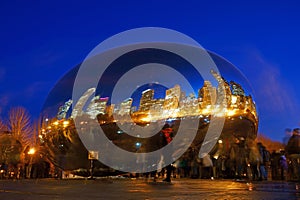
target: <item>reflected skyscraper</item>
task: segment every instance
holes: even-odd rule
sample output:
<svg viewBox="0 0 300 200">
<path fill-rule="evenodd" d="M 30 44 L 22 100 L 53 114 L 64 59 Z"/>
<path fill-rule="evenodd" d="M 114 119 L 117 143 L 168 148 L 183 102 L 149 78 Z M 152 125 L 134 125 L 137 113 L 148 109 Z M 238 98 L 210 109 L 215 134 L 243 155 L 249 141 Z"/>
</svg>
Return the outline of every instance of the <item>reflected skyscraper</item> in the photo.
<svg viewBox="0 0 300 200">
<path fill-rule="evenodd" d="M 153 89 L 149 89 L 142 92 L 142 98 L 141 96 L 139 111 L 145 111 L 143 112 L 149 111 L 152 104 L 153 104 L 154 91 Z"/>
<path fill-rule="evenodd" d="M 200 105 L 202 109 L 207 108 L 207 106 L 212 106 L 210 105 L 215 104 L 217 96 L 217 92 L 215 87 L 213 87 L 210 81 L 205 80 L 203 86 L 199 91 L 199 93 L 198 95 L 201 99 L 201 105 Z"/>
<path fill-rule="evenodd" d="M 86 103 L 91 96 L 95 91 L 97 89 L 93 88 L 88 89 L 82 96 L 81 96 L 73 109 L 71 117 L 74 118 L 78 117 L 76 116 L 80 116 L 84 113 L 83 109 L 86 104 Z"/>
<path fill-rule="evenodd" d="M 107 103 L 109 99 L 109 97 L 102 98 L 101 99 L 99 95 L 97 96 L 95 96 L 91 101 L 87 109 L 87 112 L 86 112 L 90 117 L 90 118 L 94 119 L 100 114 L 105 114 Z"/>
<path fill-rule="evenodd" d="M 175 85 L 174 87 L 167 90 L 166 89 L 166 93 L 164 105 L 164 110 L 173 110 L 178 108 L 179 106 L 180 99 L 181 95 L 181 89 L 179 85 Z"/>
<path fill-rule="evenodd" d="M 59 110 L 57 114 L 57 119 L 65 119 L 68 111 L 69 111 L 70 108 L 73 102 L 71 99 L 69 100 L 68 101 L 64 103 L 65 104 L 61 106 L 60 105 Z"/>
<path fill-rule="evenodd" d="M 125 100 L 120 104 L 120 109 L 118 114 L 122 116 L 122 115 L 129 114 L 130 114 L 131 110 L 131 107 L 133 99 L 131 98 L 129 98 Z"/>
</svg>

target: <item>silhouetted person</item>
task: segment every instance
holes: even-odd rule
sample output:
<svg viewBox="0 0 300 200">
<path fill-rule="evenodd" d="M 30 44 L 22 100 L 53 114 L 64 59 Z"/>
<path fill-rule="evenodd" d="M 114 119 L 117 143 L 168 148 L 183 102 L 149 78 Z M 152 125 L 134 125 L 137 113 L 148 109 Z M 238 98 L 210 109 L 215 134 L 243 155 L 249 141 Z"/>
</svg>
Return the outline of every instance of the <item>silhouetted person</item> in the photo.
<svg viewBox="0 0 300 200">
<path fill-rule="evenodd" d="M 267 173 L 267 168 L 269 164 L 270 157 L 270 153 L 266 150 L 266 147 L 262 145 L 263 144 L 259 142 L 258 144 L 257 142 L 259 152 L 260 154 L 261 160 L 259 168 L 259 180 L 267 180 L 268 172 Z"/>
<path fill-rule="evenodd" d="M 249 161 L 248 161 L 250 165 L 252 173 L 252 179 L 255 180 L 259 180 L 260 177 L 259 174 L 260 163 L 262 162 L 262 158 L 259 152 L 259 150 L 257 146 L 254 141 L 250 141 L 248 146 L 250 147 L 249 157 Z"/>
<path fill-rule="evenodd" d="M 293 134 L 290 138 L 285 149 L 286 149 L 286 151 L 289 155 L 294 154 L 300 154 L 300 129 L 298 128 L 297 128 L 293 130 Z"/>
<path fill-rule="evenodd" d="M 165 125 L 161 131 L 161 132 L 163 135 L 164 140 L 164 144 L 167 145 L 172 141 L 173 137 L 173 129 L 167 124 L 165 124 Z M 171 174 L 173 170 L 173 166 L 170 164 L 166 166 L 166 177 L 163 181 L 167 182 L 171 182 Z"/>
<path fill-rule="evenodd" d="M 280 154 L 274 150 L 273 151 L 271 154 L 271 158 L 270 160 L 271 162 L 272 178 L 273 180 L 277 180 L 280 178 L 278 178 L 279 162 Z"/>
<path fill-rule="evenodd" d="M 291 171 L 290 169 L 291 174 L 291 178 L 298 180 L 300 180 L 300 158 L 300 130 L 299 128 L 295 128 L 293 131 L 293 134 L 289 140 L 287 145 L 286 147 L 286 151 L 288 155 L 288 158 L 291 162 Z"/>
<path fill-rule="evenodd" d="M 285 131 L 285 136 L 283 138 L 283 144 L 286 145 L 287 145 L 289 140 L 293 134 L 291 129 L 290 128 L 286 128 Z"/>
<path fill-rule="evenodd" d="M 280 168 L 280 172 L 281 180 L 285 180 L 286 176 L 286 173 L 288 169 L 288 165 L 287 160 L 285 156 L 285 152 L 283 151 L 279 152 L 281 153 L 280 160 L 279 158 Z"/>
</svg>

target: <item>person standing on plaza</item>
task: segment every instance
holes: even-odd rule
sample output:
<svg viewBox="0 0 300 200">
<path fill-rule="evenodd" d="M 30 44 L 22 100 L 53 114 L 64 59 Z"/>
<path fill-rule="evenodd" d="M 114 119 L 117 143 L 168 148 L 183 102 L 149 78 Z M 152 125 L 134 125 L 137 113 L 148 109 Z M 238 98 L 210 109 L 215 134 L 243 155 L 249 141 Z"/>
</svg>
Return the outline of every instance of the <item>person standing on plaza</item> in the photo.
<svg viewBox="0 0 300 200">
<path fill-rule="evenodd" d="M 285 155 L 285 151 L 281 150 L 283 151 L 280 151 L 280 155 L 281 154 L 279 159 L 280 173 L 281 180 L 286 180 L 287 176 L 286 177 L 288 168 L 288 163 Z"/>
<path fill-rule="evenodd" d="M 266 148 L 263 144 L 259 142 L 260 143 L 257 143 L 258 148 L 261 159 L 260 161 L 261 161 L 259 168 L 259 173 L 260 175 L 259 180 L 267 180 L 268 175 L 268 171 L 267 171 L 269 163 L 270 158 L 270 154 L 266 149 Z"/>
<path fill-rule="evenodd" d="M 260 169 L 259 171 L 260 165 L 260 164 L 262 161 L 261 154 L 260 156 L 259 150 L 257 146 L 257 145 L 254 140 L 249 140 L 248 144 L 249 150 L 250 148 L 248 160 L 248 164 L 250 164 L 252 176 L 252 180 L 259 180 L 260 174 Z"/>
<path fill-rule="evenodd" d="M 161 132 L 163 136 L 164 144 L 167 145 L 172 141 L 173 137 L 173 130 L 170 126 L 169 124 L 165 124 L 162 130 L 161 131 Z M 167 182 L 171 182 L 171 174 L 173 170 L 173 168 L 172 164 L 170 164 L 166 166 L 166 177 L 163 181 Z"/>
<path fill-rule="evenodd" d="M 286 146 L 287 145 L 289 140 L 293 134 L 291 129 L 290 128 L 286 128 L 285 130 L 285 134 L 283 138 L 283 144 Z"/>
<path fill-rule="evenodd" d="M 300 179 L 300 128 L 296 128 L 293 130 L 293 134 L 289 140 L 285 149 L 291 164 L 290 165 L 291 169 L 290 172 L 291 178 L 299 181 Z"/>
</svg>

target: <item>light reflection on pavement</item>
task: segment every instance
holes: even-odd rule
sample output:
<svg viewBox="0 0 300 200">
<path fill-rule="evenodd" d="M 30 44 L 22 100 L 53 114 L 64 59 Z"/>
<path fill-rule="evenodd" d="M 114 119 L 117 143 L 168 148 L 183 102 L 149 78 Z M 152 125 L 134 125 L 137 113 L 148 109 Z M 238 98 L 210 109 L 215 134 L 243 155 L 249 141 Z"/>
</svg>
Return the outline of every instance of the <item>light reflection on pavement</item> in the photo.
<svg viewBox="0 0 300 200">
<path fill-rule="evenodd" d="M 107 178 L 95 180 L 57 180 L 51 179 L 29 180 L 0 180 L 0 199 L 11 200 L 19 199 L 26 200 L 34 200 L 61 199 L 66 200 L 70 199 L 74 200 L 79 199 L 81 200 L 86 199 L 155 199 L 159 200 L 182 199 L 225 199 L 229 200 L 234 199 L 273 199 L 277 200 L 282 199 L 286 199 L 291 200 L 296 199 L 300 199 L 299 183 L 279 182 L 255 182 L 251 183 L 228 180 L 214 180 L 192 179 L 174 179 L 172 184 L 160 182 L 153 183 L 152 180 L 142 179 L 118 179 Z"/>
</svg>

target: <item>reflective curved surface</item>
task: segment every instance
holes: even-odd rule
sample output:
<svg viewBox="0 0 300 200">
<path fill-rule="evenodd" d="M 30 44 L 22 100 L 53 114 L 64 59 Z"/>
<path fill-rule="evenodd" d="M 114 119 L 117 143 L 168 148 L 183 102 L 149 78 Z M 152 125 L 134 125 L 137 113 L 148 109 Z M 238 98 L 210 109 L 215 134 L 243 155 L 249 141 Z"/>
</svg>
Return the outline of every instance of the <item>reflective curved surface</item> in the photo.
<svg viewBox="0 0 300 200">
<path fill-rule="evenodd" d="M 210 124 L 212 116 L 217 118 L 221 117 L 225 119 L 224 127 L 216 145 L 209 153 L 213 158 L 229 157 L 230 152 L 235 144 L 248 143 L 256 138 L 258 123 L 258 119 L 256 107 L 253 97 L 253 92 L 248 81 L 237 68 L 223 58 L 212 52 L 208 52 L 219 69 L 219 73 L 211 71 L 216 81 L 212 83 L 199 77 L 190 79 L 195 92 L 187 95 L 179 82 L 172 87 L 168 88 L 157 83 L 152 83 L 136 86 L 136 90 L 126 99 L 118 104 L 112 104 L 110 95 L 106 91 L 106 87 L 113 87 L 114 79 L 120 79 L 121 75 L 116 69 L 106 73 L 99 82 L 98 87 L 87 90 L 77 102 L 73 102 L 72 95 L 73 85 L 80 65 L 73 68 L 56 84 L 47 97 L 41 115 L 41 128 L 39 137 L 43 153 L 55 166 L 65 170 L 86 169 L 90 168 L 89 151 L 83 144 L 78 134 L 78 127 L 83 134 L 92 132 L 94 127 L 101 127 L 106 136 L 113 144 L 126 151 L 136 153 L 144 153 L 157 151 L 166 145 L 163 136 L 160 131 L 162 126 L 169 124 L 173 129 L 174 138 L 183 119 L 197 124 L 196 135 L 190 147 L 179 159 L 185 158 L 189 160 L 195 160 L 201 148 Z M 144 127 L 153 124 L 159 128 L 153 128 L 154 133 L 145 137 L 131 134 L 132 124 Z M 107 166 L 95 159 L 94 165 L 95 169 L 95 175 L 100 175 L 118 173 L 122 168 L 115 170 Z M 178 68 L 185 72 L 185 76 L 194 76 L 193 70 L 185 71 L 185 66 L 178 64 Z M 218 103 L 218 96 L 223 96 L 223 100 Z M 81 127 L 75 126 L 74 119 L 79 123 Z M 121 66 L 127 66 L 124 60 Z M 93 139 L 98 140 L 95 133 Z M 101 152 L 97 152 L 97 156 L 101 156 Z M 167 56 L 163 59 L 171 59 Z M 217 110 L 221 106 L 223 110 Z M 90 119 L 96 119 L 92 123 Z"/>
</svg>

